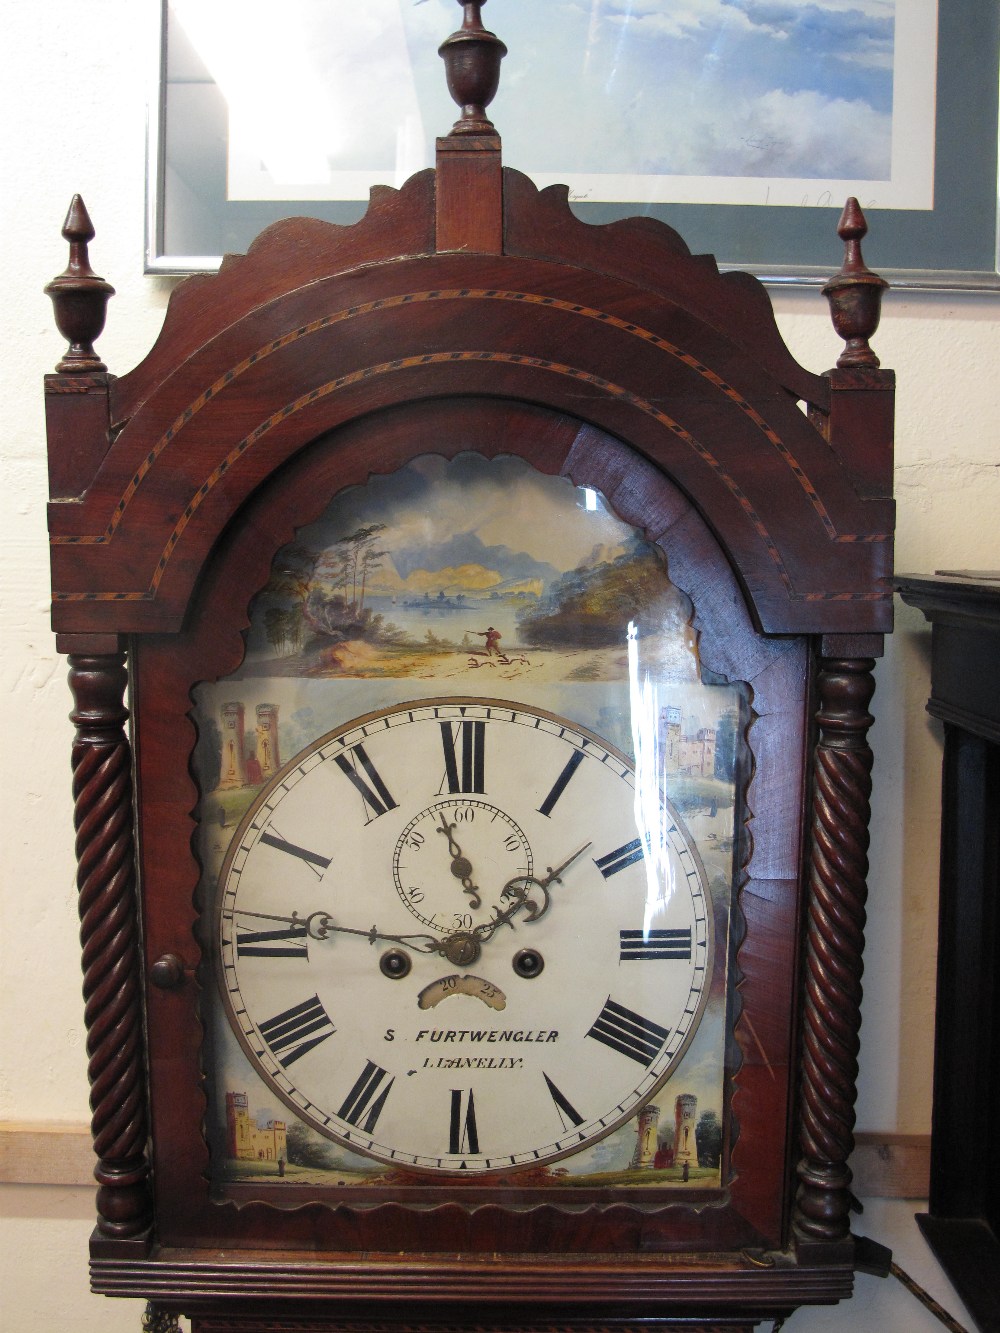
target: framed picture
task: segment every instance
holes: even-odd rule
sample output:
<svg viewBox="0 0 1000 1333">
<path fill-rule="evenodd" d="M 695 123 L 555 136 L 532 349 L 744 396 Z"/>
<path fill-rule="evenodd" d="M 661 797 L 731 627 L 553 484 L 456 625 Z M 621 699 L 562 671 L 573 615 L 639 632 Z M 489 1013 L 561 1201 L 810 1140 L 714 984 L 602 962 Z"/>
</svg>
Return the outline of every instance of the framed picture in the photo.
<svg viewBox="0 0 1000 1333">
<path fill-rule="evenodd" d="M 775 283 L 822 283 L 838 257 L 830 236 L 847 195 L 857 195 L 869 218 L 868 262 L 899 287 L 957 289 L 998 288 L 997 215 L 999 12 L 974 0 L 820 0 L 737 6 L 709 0 L 680 9 L 669 0 L 574 0 L 539 6 L 520 0 L 493 0 L 487 19 L 510 48 L 491 114 L 504 140 L 505 160 L 544 186 L 565 182 L 580 219 L 597 224 L 642 213 L 666 221 L 696 250 Z M 398 185 L 434 162 L 434 141 L 456 118 L 435 49 L 461 18 L 452 0 L 284 0 L 282 6 L 226 0 L 162 0 L 160 58 L 149 133 L 147 271 L 167 274 L 212 270 L 225 252 L 242 252 L 267 223 L 299 213 L 347 224 L 362 216 L 372 184 Z M 539 137 L 533 128 L 542 121 L 556 130 Z"/>
</svg>

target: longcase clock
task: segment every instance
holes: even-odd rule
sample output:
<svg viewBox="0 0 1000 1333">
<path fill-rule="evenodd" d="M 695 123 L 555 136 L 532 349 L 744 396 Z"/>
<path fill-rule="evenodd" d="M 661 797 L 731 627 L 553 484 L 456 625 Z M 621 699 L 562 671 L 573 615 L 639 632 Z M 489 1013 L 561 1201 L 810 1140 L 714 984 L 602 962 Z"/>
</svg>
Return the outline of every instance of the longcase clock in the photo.
<svg viewBox="0 0 1000 1333">
<path fill-rule="evenodd" d="M 77 199 L 65 224 L 71 264 L 48 288 L 69 350 L 47 381 L 54 623 L 75 692 L 73 770 L 99 1212 L 91 1248 L 94 1291 L 148 1298 L 161 1322 L 186 1314 L 196 1330 L 639 1328 L 736 1329 L 851 1294 L 850 1175 L 866 874 L 871 670 L 890 622 L 892 380 L 869 347 L 883 284 L 862 262 L 863 217 L 852 200 L 839 226 L 847 257 L 825 290 L 846 347 L 835 370 L 814 376 L 786 351 L 762 286 L 692 253 L 667 226 L 642 219 L 589 228 L 570 215 L 566 195 L 504 168 L 487 111 L 504 50 L 472 5 L 442 49 L 461 119 L 438 145 L 437 168 L 374 196 L 353 228 L 292 219 L 267 229 L 246 254 L 176 288 L 157 345 L 132 372 L 116 380 L 93 351 L 111 289 L 89 266 L 92 225 Z"/>
</svg>

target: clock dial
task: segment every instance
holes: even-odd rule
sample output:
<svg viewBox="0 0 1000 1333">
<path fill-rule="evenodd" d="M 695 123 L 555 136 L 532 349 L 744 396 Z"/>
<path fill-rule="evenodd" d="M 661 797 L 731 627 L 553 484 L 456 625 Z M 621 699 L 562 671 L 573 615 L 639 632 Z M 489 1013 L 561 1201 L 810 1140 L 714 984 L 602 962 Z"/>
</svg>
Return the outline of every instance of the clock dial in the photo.
<svg viewBox="0 0 1000 1333">
<path fill-rule="evenodd" d="M 551 1161 L 607 1134 L 646 1102 L 677 1064 L 700 1019 L 710 977 L 712 930 L 704 873 L 682 821 L 657 786 L 647 791 L 631 763 L 592 733 L 547 712 L 497 700 L 438 699 L 395 707 L 353 721 L 300 752 L 261 792 L 238 829 L 222 870 L 218 927 L 221 970 L 229 1019 L 253 1065 L 277 1095 L 318 1131 L 378 1160 L 429 1172 L 494 1172 Z"/>
</svg>

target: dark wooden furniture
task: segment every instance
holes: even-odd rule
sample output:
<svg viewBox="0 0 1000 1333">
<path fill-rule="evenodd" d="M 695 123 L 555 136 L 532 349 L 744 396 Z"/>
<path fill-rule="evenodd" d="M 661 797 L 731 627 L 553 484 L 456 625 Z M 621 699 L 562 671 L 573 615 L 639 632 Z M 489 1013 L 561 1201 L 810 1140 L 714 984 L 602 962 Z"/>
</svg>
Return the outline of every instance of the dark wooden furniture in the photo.
<svg viewBox="0 0 1000 1333">
<path fill-rule="evenodd" d="M 538 190 L 501 163 L 499 141 L 485 113 L 503 50 L 467 2 L 463 28 L 442 48 L 461 119 L 438 147 L 437 170 L 374 193 L 366 218 L 350 229 L 294 219 L 268 229 L 246 255 L 177 287 L 155 348 L 129 375 L 110 376 L 93 349 L 111 288 L 89 268 L 91 224 L 78 199 L 65 224 L 71 264 L 48 288 L 70 348 L 47 383 L 54 622 L 75 694 L 73 772 L 98 1201 L 91 1255 L 94 1291 L 151 1298 L 161 1319 L 186 1312 L 198 1333 L 230 1330 L 638 1328 L 652 1321 L 674 1328 L 742 1330 L 808 1302 L 834 1302 L 851 1294 L 854 1262 L 849 1213 L 868 841 L 872 668 L 890 624 L 892 378 L 870 349 L 883 285 L 860 258 L 865 222 L 852 200 L 839 226 L 847 257 L 825 290 L 845 347 L 836 368 L 819 377 L 800 368 L 781 341 L 764 288 L 746 275 L 724 275 L 665 226 L 640 219 L 592 229 L 571 217 L 564 189 Z M 249 601 L 267 581 L 273 555 L 337 493 L 394 471 L 429 448 L 439 454 L 519 455 L 535 469 L 601 492 L 615 513 L 658 545 L 691 605 L 705 670 L 745 684 L 752 710 L 732 894 L 726 1030 L 725 1163 L 712 1197 L 637 1196 L 613 1185 L 570 1206 L 557 1188 L 535 1195 L 519 1179 L 378 1183 L 365 1191 L 275 1183 L 242 1194 L 218 1185 L 204 1128 L 213 1055 L 205 1019 L 212 980 L 211 904 L 199 900 L 191 690 L 240 666 Z"/>
<path fill-rule="evenodd" d="M 929 1212 L 917 1216 L 921 1229 L 981 1330 L 997 1333 L 1000 1323 L 1000 1147 L 995 1130 L 1000 1099 L 1000 572 L 943 571 L 931 577 L 901 576 L 896 583 L 904 600 L 920 609 L 932 624 L 931 696 L 926 708 L 945 726 L 934 1087 Z"/>
</svg>

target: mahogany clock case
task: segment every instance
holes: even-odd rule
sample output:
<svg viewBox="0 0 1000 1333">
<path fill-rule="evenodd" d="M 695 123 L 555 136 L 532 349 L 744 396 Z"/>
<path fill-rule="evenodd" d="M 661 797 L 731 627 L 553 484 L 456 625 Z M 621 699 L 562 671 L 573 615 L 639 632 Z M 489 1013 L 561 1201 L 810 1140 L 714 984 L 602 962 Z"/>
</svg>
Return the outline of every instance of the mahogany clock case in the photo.
<svg viewBox="0 0 1000 1333">
<path fill-rule="evenodd" d="M 193 934 L 212 945 L 209 904 L 195 902 L 200 873 L 191 850 L 197 792 L 186 777 L 195 739 L 188 713 L 193 685 L 234 670 L 243 658 L 246 607 L 267 578 L 271 554 L 322 509 L 336 488 L 365 482 L 374 464 L 387 473 L 431 442 L 446 456 L 474 439 L 490 455 L 519 455 L 607 496 L 618 515 L 657 536 L 675 582 L 695 587 L 701 661 L 713 675 L 750 683 L 755 717 L 750 732 L 757 776 L 749 793 L 751 845 L 741 899 L 747 917 L 733 1002 L 755 1039 L 735 1056 L 734 1146 L 725 1191 L 643 1192 L 643 1202 L 575 1190 L 571 1203 L 556 1190 L 523 1189 L 514 1174 L 498 1184 L 472 1180 L 431 1184 L 396 1179 L 388 1194 L 374 1186 L 316 1189 L 270 1180 L 228 1188 L 226 1204 L 211 1199 L 208 1153 L 201 1130 L 205 1118 L 204 1065 L 197 984 L 214 986 L 212 960 L 176 991 L 150 990 L 150 1070 L 158 1233 L 163 1243 L 185 1245 L 195 1237 L 222 1244 L 257 1235 L 264 1206 L 254 1200 L 289 1209 L 268 1243 L 293 1248 L 316 1242 L 339 1250 L 393 1249 L 412 1242 L 404 1204 L 440 1206 L 420 1221 L 421 1245 L 428 1250 L 584 1251 L 592 1246 L 595 1209 L 619 1248 L 782 1248 L 785 1233 L 789 1140 L 789 1069 L 792 1061 L 794 944 L 798 931 L 799 814 L 804 800 L 807 650 L 802 637 L 767 642 L 754 633 L 729 567 L 705 526 L 676 487 L 609 436 L 560 413 L 488 399 L 440 400 L 372 415 L 315 443 L 284 469 L 230 530 L 215 554 L 188 629 L 179 636 L 144 638 L 135 645 L 134 708 L 146 724 L 137 743 L 137 790 L 146 941 L 150 961 L 167 954 L 190 959 Z M 798 754 L 797 777 L 767 781 L 768 753 Z M 303 1209 L 303 1194 L 318 1201 Z"/>
<path fill-rule="evenodd" d="M 840 227 L 848 258 L 827 291 L 846 347 L 837 368 L 820 377 L 802 370 L 782 344 L 764 288 L 744 275 L 722 275 L 667 228 L 641 220 L 588 228 L 571 217 L 565 196 L 500 167 L 498 139 L 479 120 L 439 143 L 438 169 L 374 194 L 366 218 L 349 229 L 299 219 L 277 224 L 215 275 L 179 285 L 155 348 L 128 376 L 109 376 L 93 349 L 110 289 L 88 266 L 89 218 L 75 205 L 66 226 L 72 264 L 49 288 L 71 348 L 47 383 L 54 622 L 75 693 L 74 787 L 98 1196 L 91 1274 L 96 1291 L 153 1297 L 172 1310 L 221 1313 L 231 1301 L 276 1302 L 287 1313 L 321 1301 L 532 1302 L 537 1313 L 601 1308 L 747 1320 L 851 1292 L 850 1175 L 867 860 L 871 670 L 890 622 L 892 381 L 870 350 L 882 284 L 862 263 L 860 210 L 848 209 Z M 642 1191 L 611 1185 L 572 1197 L 560 1186 L 516 1179 L 389 1179 L 368 1186 L 220 1185 L 209 1148 L 215 915 L 199 886 L 196 691 L 240 669 L 253 599 L 267 585 L 275 556 L 338 497 L 426 457 L 510 459 L 598 494 L 617 518 L 654 546 L 689 607 L 704 677 L 740 686 L 748 702 L 724 963 L 727 1011 L 723 1159 L 717 1186 Z M 134 768 L 121 696 L 129 682 Z"/>
</svg>

